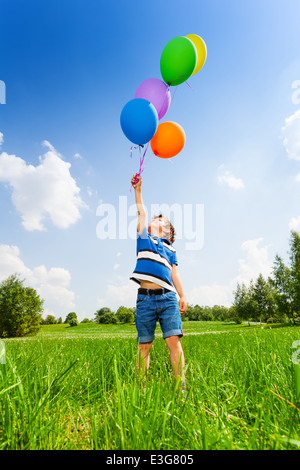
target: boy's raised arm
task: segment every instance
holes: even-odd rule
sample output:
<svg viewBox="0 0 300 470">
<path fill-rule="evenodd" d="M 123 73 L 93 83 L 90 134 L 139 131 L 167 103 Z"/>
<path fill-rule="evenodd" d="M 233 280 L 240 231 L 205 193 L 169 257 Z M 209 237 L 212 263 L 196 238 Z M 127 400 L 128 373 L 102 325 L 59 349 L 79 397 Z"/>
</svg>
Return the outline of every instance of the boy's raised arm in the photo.
<svg viewBox="0 0 300 470">
<path fill-rule="evenodd" d="M 134 187 L 135 193 L 135 197 L 138 215 L 138 224 L 137 229 L 139 234 L 141 234 L 146 224 L 146 213 L 145 208 L 143 203 L 141 187 L 142 183 L 142 179 L 139 175 L 134 175 L 132 178 L 131 182 L 133 187 Z"/>
</svg>

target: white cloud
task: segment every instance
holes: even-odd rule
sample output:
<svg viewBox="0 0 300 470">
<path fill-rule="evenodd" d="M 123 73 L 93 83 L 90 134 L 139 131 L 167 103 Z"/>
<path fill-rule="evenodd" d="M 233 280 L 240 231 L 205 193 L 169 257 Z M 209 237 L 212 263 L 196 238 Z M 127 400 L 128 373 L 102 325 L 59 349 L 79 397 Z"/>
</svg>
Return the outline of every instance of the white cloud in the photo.
<svg viewBox="0 0 300 470">
<path fill-rule="evenodd" d="M 122 305 L 126 307 L 134 307 L 136 303 L 137 289 L 138 285 L 132 281 L 128 280 L 121 280 L 121 276 L 119 282 L 119 283 L 115 285 L 111 283 L 108 284 L 106 290 L 104 297 L 97 299 L 98 307 L 100 308 L 105 306 L 111 308 L 112 310 L 116 310 Z"/>
<path fill-rule="evenodd" d="M 79 153 L 75 153 L 74 156 L 74 158 L 78 159 L 82 159 L 82 157 Z"/>
<path fill-rule="evenodd" d="M 27 268 L 23 262 L 20 257 L 20 249 L 16 246 L 12 246 L 0 244 L 0 282 L 14 273 L 19 273 L 22 277 L 26 277 L 31 276 L 32 272 L 29 268 Z"/>
<path fill-rule="evenodd" d="M 290 231 L 295 231 L 299 232 L 300 230 L 300 216 L 296 217 L 298 218 L 295 217 L 291 218 L 291 219 L 288 226 Z"/>
<path fill-rule="evenodd" d="M 3 132 L 2 134 L 0 131 L 0 146 L 1 146 L 4 140 Z"/>
<path fill-rule="evenodd" d="M 214 284 L 212 285 L 206 285 L 197 287 L 189 291 L 188 298 L 187 300 L 189 304 L 205 306 L 223 305 L 224 306 L 229 307 L 232 303 L 231 295 L 232 291 L 229 286 L 223 285 Z"/>
<path fill-rule="evenodd" d="M 281 128 L 283 140 L 283 144 L 290 159 L 300 160 L 300 110 L 297 110 L 294 114 L 285 119 L 285 126 Z"/>
<path fill-rule="evenodd" d="M 21 158 L 14 155 L 10 155 L 4 152 L 0 153 L 0 181 L 9 183 L 13 187 L 12 196 L 12 201 L 16 208 L 21 214 L 22 220 L 22 224 L 26 230 L 30 231 L 37 230 L 46 230 L 43 221 L 48 216 L 54 225 L 60 228 L 67 228 L 72 224 L 76 223 L 81 217 L 80 209 L 87 207 L 80 197 L 80 190 L 70 173 L 70 163 L 64 161 L 56 150 L 48 141 L 44 141 L 43 145 L 49 148 L 43 157 L 39 157 L 40 164 L 36 167 L 27 163 Z"/>
<path fill-rule="evenodd" d="M 300 110 L 297 110 L 294 114 L 285 119 L 285 126 L 282 128 L 283 144 L 285 148 L 289 159 L 300 160 Z M 288 223 L 289 230 L 296 231 L 300 231 L 300 216 L 291 218 L 289 224 Z M 297 174 L 295 178 L 295 182 L 300 182 L 300 174 Z"/>
<path fill-rule="evenodd" d="M 240 190 L 244 188 L 245 186 L 243 181 L 241 178 L 237 178 L 229 171 L 223 171 L 223 173 L 217 177 L 219 183 L 221 184 L 225 184 L 231 188 L 235 190 Z M 223 169 L 223 165 L 218 169 Z"/>
<path fill-rule="evenodd" d="M 234 280 L 234 282 L 243 282 L 247 284 L 252 280 L 250 279 L 256 280 L 260 273 L 266 278 L 271 275 L 272 269 L 272 263 L 268 257 L 268 246 L 259 246 L 263 240 L 263 238 L 259 238 L 257 239 L 245 241 L 242 245 L 242 249 L 246 252 L 246 257 L 239 260 L 239 272 L 238 276 Z"/>
<path fill-rule="evenodd" d="M 98 195 L 98 191 L 93 189 L 89 187 L 87 187 L 86 190 L 89 197 L 97 196 Z"/>
<path fill-rule="evenodd" d="M 42 143 L 43 146 L 48 147 L 51 152 L 56 153 L 59 157 L 60 155 L 56 150 L 54 147 L 49 141 L 45 140 Z"/>
<path fill-rule="evenodd" d="M 21 259 L 19 247 L 1 244 L 0 247 L 0 281 L 2 281 L 11 275 L 15 273 L 19 274 L 21 279 L 25 279 L 25 285 L 28 285 L 36 289 L 41 298 L 45 300 L 44 305 L 44 312 L 43 316 L 50 314 L 57 316 L 64 316 L 75 308 L 74 299 L 74 292 L 69 289 L 69 285 L 71 280 L 71 276 L 68 270 L 61 268 L 53 267 L 48 271 L 44 265 L 38 266 L 33 269 L 28 268 Z"/>
<path fill-rule="evenodd" d="M 49 284 L 42 284 L 37 287 L 37 291 L 40 296 L 45 300 L 43 317 L 49 314 L 51 314 L 55 316 L 64 318 L 70 311 L 74 311 L 75 309 L 74 296 L 75 298 L 74 292 L 64 287 L 60 286 L 56 286 Z"/>
<path fill-rule="evenodd" d="M 31 276 L 27 279 L 34 284 L 50 284 L 54 286 L 62 287 L 66 287 L 69 285 L 71 278 L 69 271 L 63 268 L 51 268 L 48 272 L 44 265 L 42 265 L 32 269 Z"/>
<path fill-rule="evenodd" d="M 260 273 L 266 278 L 271 275 L 272 267 L 272 263 L 269 259 L 268 254 L 268 246 L 259 246 L 263 240 L 263 238 L 258 239 L 245 241 L 242 245 L 242 249 L 246 252 L 245 257 L 239 260 L 239 267 L 237 276 L 230 280 L 227 284 L 221 285 L 215 283 L 211 285 L 203 285 L 190 290 L 187 295 L 187 301 L 192 304 L 198 304 L 204 306 L 222 305 L 228 307 L 233 303 L 233 290 L 235 290 L 237 283 L 241 283 L 243 282 L 248 286 L 251 280 L 255 281 L 258 277 Z"/>
</svg>

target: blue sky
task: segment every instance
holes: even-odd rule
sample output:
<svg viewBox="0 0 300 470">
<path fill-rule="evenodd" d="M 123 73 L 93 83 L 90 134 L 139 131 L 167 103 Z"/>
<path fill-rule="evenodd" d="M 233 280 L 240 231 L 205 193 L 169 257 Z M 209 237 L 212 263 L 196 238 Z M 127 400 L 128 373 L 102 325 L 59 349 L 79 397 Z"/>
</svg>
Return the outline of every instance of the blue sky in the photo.
<svg viewBox="0 0 300 470">
<path fill-rule="evenodd" d="M 10 2 L 2 0 L 0 23 L 1 58 L 0 79 L 6 86 L 6 104 L 0 104 L 0 280 L 16 271 L 45 298 L 45 312 L 64 317 L 70 311 L 76 311 L 79 319 L 93 318 L 96 310 L 104 305 L 116 310 L 120 305 L 135 306 L 136 285 L 128 279 L 135 265 L 135 240 L 129 235 L 120 239 L 120 230 L 124 232 L 124 209 L 120 216 L 123 229 L 119 227 L 120 206 L 126 201 L 126 224 L 135 224 L 134 192 L 130 190 L 130 179 L 139 169 L 138 151 L 130 158 L 130 143 L 121 131 L 119 120 L 122 108 L 132 98 L 138 85 L 147 78 L 160 78 L 160 56 L 164 47 L 171 38 L 193 33 L 200 35 L 207 44 L 207 60 L 202 70 L 177 88 L 168 113 L 163 119 L 178 122 L 186 132 L 186 143 L 182 153 L 170 160 L 162 160 L 147 152 L 148 162 L 143 174 L 143 197 L 148 211 L 155 204 L 178 205 L 186 218 L 185 206 L 195 214 L 197 206 L 204 210 L 201 222 L 201 247 L 189 250 L 184 235 L 176 240 L 180 273 L 189 303 L 204 305 L 222 304 L 230 305 L 233 289 L 238 281 L 248 282 L 260 273 L 269 274 L 276 252 L 286 259 L 290 229 L 300 230 L 300 59 L 299 2 L 290 0 L 232 0 L 117 2 L 51 0 Z M 100 208 L 114 208 L 117 217 L 115 238 L 99 239 Z M 190 221 L 197 232 L 195 216 Z"/>
</svg>

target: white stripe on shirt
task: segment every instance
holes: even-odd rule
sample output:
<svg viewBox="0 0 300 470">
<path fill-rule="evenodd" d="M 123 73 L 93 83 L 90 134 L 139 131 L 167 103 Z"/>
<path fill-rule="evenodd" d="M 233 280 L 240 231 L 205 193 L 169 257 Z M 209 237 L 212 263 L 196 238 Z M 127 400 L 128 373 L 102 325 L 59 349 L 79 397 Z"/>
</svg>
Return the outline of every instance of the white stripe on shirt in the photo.
<svg viewBox="0 0 300 470">
<path fill-rule="evenodd" d="M 138 273 L 134 272 L 130 279 L 138 283 L 138 284 L 142 283 L 139 281 L 143 280 L 152 282 L 161 286 L 176 293 L 178 293 L 177 292 L 174 286 L 172 286 L 166 282 L 153 276 L 146 274 Z"/>
<path fill-rule="evenodd" d="M 152 261 L 158 262 L 165 265 L 167 268 L 171 270 L 172 269 L 171 265 L 166 258 L 163 257 L 156 253 L 149 251 L 146 250 L 142 251 L 143 250 L 139 251 L 137 258 L 140 259 L 148 259 Z"/>
</svg>

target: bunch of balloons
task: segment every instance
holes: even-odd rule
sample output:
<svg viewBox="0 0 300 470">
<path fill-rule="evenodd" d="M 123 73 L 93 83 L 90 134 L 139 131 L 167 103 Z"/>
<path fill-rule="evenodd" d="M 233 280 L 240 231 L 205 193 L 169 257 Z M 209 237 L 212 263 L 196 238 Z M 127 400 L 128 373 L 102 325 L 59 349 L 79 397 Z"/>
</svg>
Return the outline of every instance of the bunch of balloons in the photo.
<svg viewBox="0 0 300 470">
<path fill-rule="evenodd" d="M 207 52 L 205 43 L 201 37 L 194 34 L 185 36 L 175 37 L 166 44 L 161 55 L 160 68 L 163 80 L 152 78 L 143 81 L 136 90 L 134 98 L 125 105 L 121 112 L 120 123 L 124 134 L 131 142 L 140 148 L 149 143 L 154 154 L 161 158 L 170 158 L 175 156 L 183 149 L 185 142 L 185 132 L 179 124 L 171 121 L 167 121 L 159 124 L 160 120 L 164 117 L 171 105 L 171 98 L 170 87 L 179 85 L 186 81 L 192 75 L 198 73 L 205 63 Z M 143 158 L 140 163 L 140 174 L 142 170 Z"/>
</svg>

